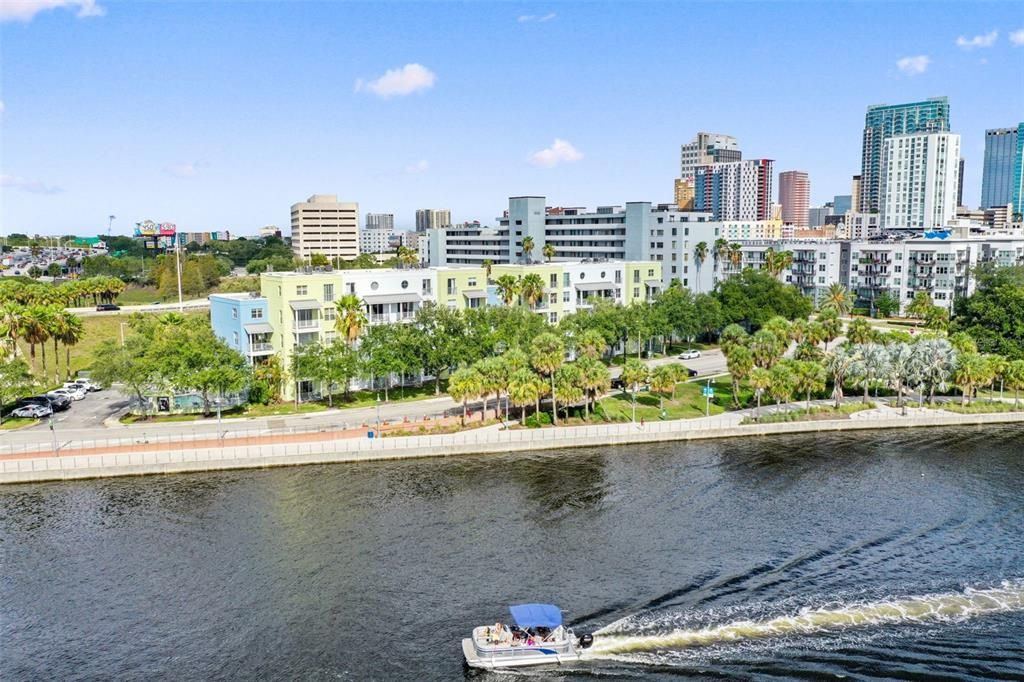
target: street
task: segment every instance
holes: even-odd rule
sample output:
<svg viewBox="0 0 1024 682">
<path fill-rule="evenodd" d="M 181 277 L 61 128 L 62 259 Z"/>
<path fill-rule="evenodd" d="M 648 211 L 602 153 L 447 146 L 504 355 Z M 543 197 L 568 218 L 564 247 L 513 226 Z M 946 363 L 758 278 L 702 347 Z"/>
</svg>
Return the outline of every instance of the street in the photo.
<svg viewBox="0 0 1024 682">
<path fill-rule="evenodd" d="M 159 303 L 121 306 L 118 311 L 97 311 L 95 306 L 72 308 L 67 308 L 70 312 L 82 316 L 93 316 L 116 315 L 124 313 L 143 312 L 151 313 L 164 312 L 173 312 L 179 310 L 179 305 L 176 301 L 171 303 Z M 209 308 L 209 300 L 204 298 L 183 301 L 180 307 L 186 310 Z"/>
</svg>

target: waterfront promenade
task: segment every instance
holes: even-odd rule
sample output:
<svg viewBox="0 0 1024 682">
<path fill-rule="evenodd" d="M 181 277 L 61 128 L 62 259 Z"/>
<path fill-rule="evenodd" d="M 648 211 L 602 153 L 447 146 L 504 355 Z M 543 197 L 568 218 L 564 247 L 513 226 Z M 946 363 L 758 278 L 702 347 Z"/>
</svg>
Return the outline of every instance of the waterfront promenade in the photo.
<svg viewBox="0 0 1024 682">
<path fill-rule="evenodd" d="M 368 438 L 362 429 L 322 429 L 306 432 L 268 433 L 220 438 L 198 433 L 192 438 L 110 439 L 102 444 L 83 442 L 62 448 L 58 453 L 43 448 L 0 457 L 0 483 L 9 483 L 282 466 L 476 454 L 488 454 L 551 449 L 814 432 L 959 426 L 982 426 L 987 424 L 1024 422 L 1024 411 L 975 414 L 961 414 L 930 409 L 910 409 L 905 416 L 898 410 L 880 403 L 875 409 L 858 412 L 845 419 L 749 424 L 741 424 L 748 411 L 688 420 L 553 427 L 542 429 L 505 429 L 498 425 L 450 434 L 398 436 Z"/>
</svg>

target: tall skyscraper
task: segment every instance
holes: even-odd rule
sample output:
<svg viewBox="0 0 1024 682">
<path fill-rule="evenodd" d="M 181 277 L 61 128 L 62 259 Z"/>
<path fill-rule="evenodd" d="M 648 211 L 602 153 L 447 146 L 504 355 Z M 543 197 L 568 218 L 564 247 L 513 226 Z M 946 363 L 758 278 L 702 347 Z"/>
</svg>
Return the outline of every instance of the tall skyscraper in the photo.
<svg viewBox="0 0 1024 682">
<path fill-rule="evenodd" d="M 779 202 L 783 208 L 781 218 L 784 224 L 790 224 L 799 229 L 806 229 L 808 225 L 808 212 L 810 193 L 810 183 L 808 174 L 803 171 L 787 171 L 779 173 Z"/>
<path fill-rule="evenodd" d="M 1024 213 L 1024 121 L 1018 125 L 1017 140 L 1017 148 L 1015 164 L 1015 186 L 1013 198 L 1014 214 L 1020 214 Z"/>
<path fill-rule="evenodd" d="M 945 227 L 956 216 L 956 199 L 959 171 L 960 135 L 948 133 L 918 133 L 892 136 L 883 145 L 881 173 L 886 180 L 882 187 L 881 212 L 883 230 L 927 230 Z"/>
<path fill-rule="evenodd" d="M 353 259 L 359 255 L 358 233 L 359 211 L 358 202 L 339 202 L 336 195 L 313 195 L 307 201 L 294 204 L 291 208 L 292 247 L 295 255 L 301 259 L 308 259 L 313 253 L 322 254 L 330 258 Z"/>
<path fill-rule="evenodd" d="M 365 228 L 368 230 L 383 230 L 394 231 L 394 215 L 383 213 L 366 213 Z"/>
<path fill-rule="evenodd" d="M 885 178 L 881 171 L 883 145 L 891 136 L 918 133 L 949 132 L 950 107 L 946 96 L 913 103 L 894 105 L 872 105 L 867 108 L 863 137 L 861 183 L 858 209 L 863 212 L 880 211 L 882 188 Z"/>
<path fill-rule="evenodd" d="M 834 214 L 838 215 L 842 215 L 851 210 L 852 208 L 852 201 L 853 197 L 850 195 L 835 195 L 833 200 Z"/>
<path fill-rule="evenodd" d="M 1024 128 L 1024 122 L 1019 127 L 986 130 L 981 202 L 981 208 L 986 209 L 1014 202 L 1016 212 L 1020 200 L 1021 170 L 1020 152 L 1021 144 L 1021 132 Z"/>
<path fill-rule="evenodd" d="M 680 179 L 692 181 L 695 176 L 695 170 L 698 166 L 707 165 L 712 163 L 741 161 L 742 155 L 736 137 L 715 133 L 699 132 L 690 143 L 681 145 L 681 166 Z"/>
<path fill-rule="evenodd" d="M 710 211 L 715 221 L 739 220 L 772 220 L 773 173 L 774 161 L 767 159 L 755 159 L 698 166 L 695 171 L 694 211 Z"/>
<path fill-rule="evenodd" d="M 416 212 L 416 232 L 422 232 L 431 229 L 441 228 L 451 226 L 451 213 L 449 209 L 418 209 Z"/>
</svg>

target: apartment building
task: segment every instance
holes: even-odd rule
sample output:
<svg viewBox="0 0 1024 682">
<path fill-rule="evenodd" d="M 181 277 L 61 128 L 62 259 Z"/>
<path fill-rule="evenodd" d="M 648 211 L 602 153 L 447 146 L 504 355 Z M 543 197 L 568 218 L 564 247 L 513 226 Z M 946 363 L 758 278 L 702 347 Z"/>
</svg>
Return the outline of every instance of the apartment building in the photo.
<svg viewBox="0 0 1024 682">
<path fill-rule="evenodd" d="M 742 160 L 742 153 L 735 137 L 717 133 L 699 132 L 690 143 L 681 145 L 680 156 L 680 179 L 693 182 L 697 167 L 720 162 L 733 162 Z"/>
<path fill-rule="evenodd" d="M 417 232 L 422 232 L 434 229 L 442 228 L 452 226 L 451 213 L 450 209 L 418 209 L 415 214 L 415 227 Z"/>
<path fill-rule="evenodd" d="M 697 167 L 695 171 L 695 181 L 694 210 L 710 212 L 715 220 L 767 220 L 773 218 L 773 177 L 774 161 L 767 159 L 753 159 L 741 161 L 711 164 Z"/>
<path fill-rule="evenodd" d="M 960 135 L 944 133 L 920 133 L 891 136 L 883 143 L 880 210 L 882 217 L 881 223 L 884 230 L 911 230 L 916 231 L 942 229 L 956 216 L 960 149 Z"/>
<path fill-rule="evenodd" d="M 268 321 L 267 299 L 257 294 L 243 293 L 229 293 L 209 295 L 210 304 L 211 324 L 214 333 L 230 347 L 243 355 L 252 366 L 274 354 L 271 338 L 274 330 Z"/>
<path fill-rule="evenodd" d="M 799 229 L 805 229 L 809 227 L 808 218 L 808 211 L 810 195 L 810 182 L 808 173 L 794 170 L 779 173 L 779 203 L 781 204 L 782 218 L 783 223 L 790 224 Z"/>
<path fill-rule="evenodd" d="M 737 275 L 746 269 L 767 270 L 769 249 L 776 254 L 788 253 L 793 260 L 775 276 L 782 282 L 796 286 L 802 294 L 814 300 L 817 305 L 824 299 L 830 285 L 838 282 L 845 286 L 851 247 L 848 241 L 816 239 L 772 239 L 743 241 L 738 252 L 731 250 L 723 257 L 716 259 L 717 277 L 723 280 Z"/>
<path fill-rule="evenodd" d="M 349 260 L 356 258 L 359 254 L 359 210 L 357 202 L 339 202 L 336 195 L 312 195 L 307 201 L 294 204 L 291 208 L 292 248 L 298 258 L 306 260 L 313 254 L 322 254 L 331 259 L 338 258 Z"/>
</svg>

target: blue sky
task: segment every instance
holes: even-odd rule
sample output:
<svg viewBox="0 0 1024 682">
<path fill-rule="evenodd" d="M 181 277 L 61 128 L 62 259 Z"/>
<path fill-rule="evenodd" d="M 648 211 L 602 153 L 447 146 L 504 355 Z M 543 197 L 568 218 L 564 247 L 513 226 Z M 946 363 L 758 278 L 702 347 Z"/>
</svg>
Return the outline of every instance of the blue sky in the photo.
<svg viewBox="0 0 1024 682">
<path fill-rule="evenodd" d="M 1018 3 L 756 3 L 431 3 L 111 2 L 100 0 L 5 0 L 0 28 L 0 155 L 2 232 L 81 233 L 105 232 L 107 215 L 116 213 L 115 233 L 145 219 L 176 222 L 181 231 L 226 229 L 249 235 L 265 224 L 288 225 L 290 204 L 318 192 L 360 202 L 361 212 L 394 212 L 398 227 L 410 228 L 417 207 L 449 207 L 455 219 L 493 223 L 511 195 L 543 194 L 551 204 L 592 206 L 642 200 L 669 202 L 680 146 L 701 129 L 736 135 L 745 156 L 774 158 L 777 170 L 808 170 L 815 204 L 849 192 L 851 176 L 859 172 L 864 107 L 948 95 L 966 160 L 965 202 L 978 203 L 985 129 L 1024 121 L 1024 6 Z"/>
</svg>

